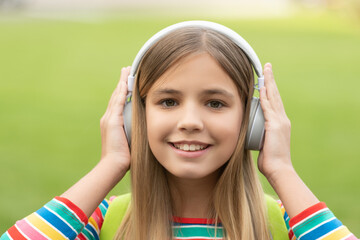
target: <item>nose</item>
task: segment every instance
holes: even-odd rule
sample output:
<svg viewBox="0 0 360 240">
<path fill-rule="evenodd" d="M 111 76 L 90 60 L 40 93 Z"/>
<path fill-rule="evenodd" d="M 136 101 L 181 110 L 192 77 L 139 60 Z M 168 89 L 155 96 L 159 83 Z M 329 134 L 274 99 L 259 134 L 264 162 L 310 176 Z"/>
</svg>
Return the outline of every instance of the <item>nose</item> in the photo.
<svg viewBox="0 0 360 240">
<path fill-rule="evenodd" d="M 190 132 L 199 131 L 203 130 L 204 126 L 204 122 L 203 121 L 201 112 L 199 108 L 194 104 L 189 103 L 184 105 L 179 113 L 179 119 L 177 124 L 177 128 L 181 131 Z"/>
</svg>

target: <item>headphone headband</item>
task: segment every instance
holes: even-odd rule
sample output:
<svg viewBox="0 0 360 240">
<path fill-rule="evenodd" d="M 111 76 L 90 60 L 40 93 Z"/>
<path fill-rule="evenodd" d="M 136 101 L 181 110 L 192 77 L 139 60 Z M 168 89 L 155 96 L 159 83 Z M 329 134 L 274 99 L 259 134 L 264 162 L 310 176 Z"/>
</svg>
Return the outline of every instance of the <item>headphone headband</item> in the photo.
<svg viewBox="0 0 360 240">
<path fill-rule="evenodd" d="M 228 28 L 219 24 L 205 21 L 188 21 L 172 25 L 162 30 L 149 39 L 143 46 L 135 57 L 128 80 L 128 89 L 129 93 L 126 102 L 123 113 L 124 117 L 124 127 L 129 145 L 131 144 L 131 127 L 132 105 L 131 99 L 135 75 L 142 59 L 150 47 L 151 47 L 160 39 L 169 33 L 178 29 L 186 27 L 199 27 L 203 29 L 209 29 L 220 33 L 227 37 L 240 47 L 247 56 L 253 67 L 258 77 L 258 87 L 253 88 L 260 89 L 264 84 L 264 78 L 262 74 L 262 66 L 255 52 L 251 47 L 239 34 Z M 260 150 L 263 144 L 265 131 L 264 124 L 265 122 L 263 112 L 258 98 L 253 97 L 250 106 L 249 126 L 247 130 L 245 148 L 249 150 Z"/>
<path fill-rule="evenodd" d="M 262 73 L 262 66 L 260 61 L 255 52 L 249 44 L 238 34 L 234 31 L 222 25 L 216 23 L 205 21 L 185 21 L 167 27 L 157 33 L 148 40 L 142 47 L 136 56 L 134 60 L 132 65 L 130 74 L 128 78 L 128 91 L 132 92 L 134 83 L 135 75 L 138 69 L 140 63 L 143 57 L 150 47 L 152 47 L 158 40 L 162 38 L 169 33 L 182 28 L 189 27 L 198 27 L 213 30 L 219 32 L 227 37 L 240 47 L 247 56 L 251 63 L 258 77 L 258 87 L 261 88 L 264 83 L 264 79 Z"/>
</svg>

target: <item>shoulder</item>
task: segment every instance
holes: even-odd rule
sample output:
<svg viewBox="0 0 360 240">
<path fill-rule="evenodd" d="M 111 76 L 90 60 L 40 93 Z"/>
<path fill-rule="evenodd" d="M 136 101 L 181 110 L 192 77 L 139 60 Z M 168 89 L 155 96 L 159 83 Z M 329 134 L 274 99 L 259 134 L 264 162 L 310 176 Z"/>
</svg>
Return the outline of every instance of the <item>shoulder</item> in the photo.
<svg viewBox="0 0 360 240">
<path fill-rule="evenodd" d="M 109 200 L 109 207 L 104 220 L 100 235 L 100 239 L 112 239 L 121 223 L 124 216 L 127 210 L 131 200 L 131 195 L 132 194 L 129 193 L 121 195 L 115 197 L 111 197 Z"/>
<path fill-rule="evenodd" d="M 127 194 L 117 195 L 119 196 L 114 196 L 110 197 L 109 201 L 110 203 L 110 205 L 115 205 L 113 204 L 117 205 L 123 203 L 129 203 L 131 199 L 131 193 L 125 193 Z"/>
<path fill-rule="evenodd" d="M 268 210 L 268 214 L 280 214 L 282 217 L 284 213 L 284 209 L 280 200 L 277 200 L 273 197 L 267 194 L 265 194 L 266 205 Z"/>
<path fill-rule="evenodd" d="M 125 194 L 113 197 L 110 198 L 109 202 L 110 202 L 108 211 L 106 215 L 106 218 L 114 218 L 114 217 L 118 218 L 120 217 L 122 219 L 130 203 L 131 199 L 131 193 L 127 193 Z"/>
<path fill-rule="evenodd" d="M 281 203 L 271 196 L 266 194 L 265 193 L 265 198 L 267 207 L 267 211 L 270 228 L 273 239 L 289 239 L 288 230 L 286 223 L 284 220 L 284 210 L 285 209 L 281 208 Z"/>
</svg>

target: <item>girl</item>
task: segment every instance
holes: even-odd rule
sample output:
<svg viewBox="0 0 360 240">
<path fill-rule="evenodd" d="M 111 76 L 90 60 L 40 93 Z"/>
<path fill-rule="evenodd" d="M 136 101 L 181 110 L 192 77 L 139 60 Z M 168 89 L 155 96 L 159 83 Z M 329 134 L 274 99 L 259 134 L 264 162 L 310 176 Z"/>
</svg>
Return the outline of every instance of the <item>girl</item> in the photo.
<svg viewBox="0 0 360 240">
<path fill-rule="evenodd" d="M 261 106 L 264 112 L 266 131 L 264 145 L 258 157 L 258 167 L 276 191 L 281 201 L 278 206 L 263 193 L 250 152 L 244 148 L 249 121 L 250 107 L 254 86 L 252 65 L 243 50 L 229 38 L 214 30 L 200 27 L 185 27 L 172 32 L 158 40 L 144 55 L 137 73 L 133 96 L 133 112 L 131 154 L 124 130 L 123 112 L 128 88 L 127 81 L 131 67 L 123 68 L 118 86 L 111 97 L 108 107 L 100 122 L 102 139 L 102 156 L 97 166 L 77 183 L 59 197 L 55 198 L 38 211 L 19 221 L 4 234 L 0 239 L 134 239 L 244 239 L 248 240 L 291 239 L 356 239 L 313 194 L 305 185 L 292 167 L 290 156 L 290 125 L 274 80 L 271 63 L 264 64 L 265 86 L 260 89 Z M 131 168 L 132 195 L 120 196 L 110 201 L 102 200 Z M 278 220 L 282 210 L 284 218 Z"/>
</svg>

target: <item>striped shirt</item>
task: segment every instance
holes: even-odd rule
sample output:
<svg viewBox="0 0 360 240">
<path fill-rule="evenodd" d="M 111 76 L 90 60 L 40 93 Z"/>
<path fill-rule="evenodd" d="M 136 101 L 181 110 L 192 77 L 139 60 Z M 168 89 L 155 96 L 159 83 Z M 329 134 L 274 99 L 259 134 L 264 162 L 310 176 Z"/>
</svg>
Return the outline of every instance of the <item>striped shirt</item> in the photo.
<svg viewBox="0 0 360 240">
<path fill-rule="evenodd" d="M 210 219 L 196 218 L 187 218 L 173 217 L 173 229 L 174 239 L 182 240 L 187 239 L 197 240 L 210 239 L 223 239 L 224 234 L 223 233 L 223 228 L 220 222 L 216 227 L 216 238 L 215 235 L 215 221 Z"/>
<path fill-rule="evenodd" d="M 40 209 L 27 217 L 19 221 L 1 236 L 0 240 L 21 240 L 25 239 L 38 240 L 52 239 L 61 240 L 65 239 L 94 240 L 99 240 L 100 232 L 110 201 L 104 200 L 88 220 L 80 208 L 65 198 L 60 197 L 56 197 Z M 358 240 L 333 214 L 326 206 L 325 203 L 319 203 L 305 210 L 293 218 L 289 218 L 281 202 L 279 202 L 288 231 L 290 240 L 312 240 L 316 239 L 329 240 Z M 194 240 L 217 239 L 222 239 L 224 234 L 224 230 L 220 223 L 216 228 L 216 239 L 215 236 L 215 226 L 213 221 L 208 219 L 173 217 L 173 225 L 174 239 L 181 240 L 190 239 Z"/>
</svg>

